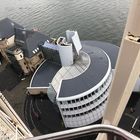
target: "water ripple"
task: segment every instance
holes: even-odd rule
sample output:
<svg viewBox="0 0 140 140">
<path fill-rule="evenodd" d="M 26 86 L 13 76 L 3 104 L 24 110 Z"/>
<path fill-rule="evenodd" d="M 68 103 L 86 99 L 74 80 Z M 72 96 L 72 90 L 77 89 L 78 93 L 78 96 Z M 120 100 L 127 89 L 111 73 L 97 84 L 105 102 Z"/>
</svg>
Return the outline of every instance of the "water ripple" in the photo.
<svg viewBox="0 0 140 140">
<path fill-rule="evenodd" d="M 111 42 L 119 45 L 121 38 L 123 32 L 126 19 L 130 2 L 129 0 L 114 0 L 116 1 L 108 0 L 78 0 L 80 1 L 74 0 L 37 0 L 9 0 L 4 0 L 1 2 L 2 6 L 0 10 L 0 19 L 5 18 L 3 17 L 8 17 L 23 25 L 27 28 L 31 28 L 36 27 L 42 32 L 46 34 L 50 34 L 52 36 L 56 36 L 64 35 L 66 29 L 78 30 L 81 39 L 88 39 L 86 40 L 94 39 Z"/>
</svg>

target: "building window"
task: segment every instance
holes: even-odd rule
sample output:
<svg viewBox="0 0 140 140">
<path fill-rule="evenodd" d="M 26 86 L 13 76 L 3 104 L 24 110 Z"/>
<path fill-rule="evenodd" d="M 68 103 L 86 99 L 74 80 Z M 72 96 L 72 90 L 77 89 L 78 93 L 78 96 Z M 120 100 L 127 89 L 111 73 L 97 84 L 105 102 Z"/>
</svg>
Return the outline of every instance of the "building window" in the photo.
<svg viewBox="0 0 140 140">
<path fill-rule="evenodd" d="M 78 105 L 78 109 L 81 109 L 83 107 L 79 106 Z"/>
<path fill-rule="evenodd" d="M 80 101 L 78 100 L 80 99 L 76 99 L 76 102 Z"/>
<path fill-rule="evenodd" d="M 73 111 L 73 108 L 70 108 L 70 111 Z"/>
<path fill-rule="evenodd" d="M 91 97 L 93 95 L 89 94 L 88 97 Z"/>
<path fill-rule="evenodd" d="M 69 104 L 72 102 L 68 101 L 68 105 Z"/>
<path fill-rule="evenodd" d="M 98 91 L 98 89 L 96 89 L 95 92 L 96 94 Z"/>
<path fill-rule="evenodd" d="M 84 115 L 84 113 L 80 113 L 80 116 Z"/>
<path fill-rule="evenodd" d="M 80 114 L 76 114 L 77 118 L 79 115 Z"/>
<path fill-rule="evenodd" d="M 72 103 L 75 103 L 75 100 L 72 100 Z"/>
<path fill-rule="evenodd" d="M 75 117 L 75 113 L 74 115 L 71 116 L 74 117 Z"/>
<path fill-rule="evenodd" d="M 83 105 L 81 106 L 85 108 L 86 106 L 87 105 Z"/>
<path fill-rule="evenodd" d="M 85 98 L 81 97 L 81 101 L 85 100 L 83 99 Z"/>
<path fill-rule="evenodd" d="M 93 112 L 91 111 L 93 110 L 89 110 L 89 113 Z"/>
<path fill-rule="evenodd" d="M 84 112 L 84 115 L 88 114 L 86 113 L 88 112 Z"/>
<path fill-rule="evenodd" d="M 77 110 L 77 107 L 74 107 L 74 110 Z"/>
<path fill-rule="evenodd" d="M 91 101 L 90 104 L 93 104 L 93 101 Z"/>
<path fill-rule="evenodd" d="M 87 99 L 87 96 L 84 96 L 84 99 Z"/>
</svg>

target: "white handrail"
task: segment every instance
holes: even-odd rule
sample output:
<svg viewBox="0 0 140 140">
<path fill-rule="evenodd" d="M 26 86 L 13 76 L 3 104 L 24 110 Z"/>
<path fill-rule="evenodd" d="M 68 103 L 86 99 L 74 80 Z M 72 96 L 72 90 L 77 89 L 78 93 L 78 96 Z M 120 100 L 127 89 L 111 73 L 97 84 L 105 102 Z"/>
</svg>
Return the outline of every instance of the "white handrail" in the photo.
<svg viewBox="0 0 140 140">
<path fill-rule="evenodd" d="M 108 133 L 106 134 L 110 133 L 121 137 L 127 140 L 140 140 L 140 138 L 139 138 L 134 135 L 130 133 L 125 130 L 122 129 L 115 126 L 100 124 L 96 124 L 98 125 L 93 125 L 77 128 L 63 131 L 49 134 L 44 135 L 31 138 L 25 139 L 28 140 L 56 140 L 69 139 L 76 138 L 82 136 L 95 134 L 102 133 Z"/>
</svg>

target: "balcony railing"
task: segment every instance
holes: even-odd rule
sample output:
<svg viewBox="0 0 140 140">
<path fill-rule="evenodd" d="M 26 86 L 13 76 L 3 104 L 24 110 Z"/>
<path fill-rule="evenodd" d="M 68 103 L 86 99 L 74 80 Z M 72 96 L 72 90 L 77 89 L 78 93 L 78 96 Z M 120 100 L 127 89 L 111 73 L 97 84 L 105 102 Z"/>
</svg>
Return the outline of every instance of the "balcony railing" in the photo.
<svg viewBox="0 0 140 140">
<path fill-rule="evenodd" d="M 28 140 L 59 140 L 81 138 L 87 136 L 91 135 L 90 136 L 90 140 L 91 139 L 93 140 L 92 135 L 96 134 L 96 135 L 100 133 L 106 133 L 107 135 L 107 140 L 140 140 L 140 138 L 139 138 L 132 134 L 128 132 L 127 131 L 120 128 L 114 126 L 101 124 L 96 124 L 98 125 L 93 125 L 77 128 L 63 131 L 49 134 L 39 136 L 31 138 L 25 139 Z M 95 140 L 95 137 L 94 138 Z"/>
</svg>

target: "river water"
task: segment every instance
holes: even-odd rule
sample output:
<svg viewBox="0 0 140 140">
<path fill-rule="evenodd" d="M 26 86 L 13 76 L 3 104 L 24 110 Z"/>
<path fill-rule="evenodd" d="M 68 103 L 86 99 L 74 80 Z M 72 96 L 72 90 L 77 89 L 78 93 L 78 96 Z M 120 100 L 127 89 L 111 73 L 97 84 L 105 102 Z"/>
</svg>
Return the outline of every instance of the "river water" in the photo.
<svg viewBox="0 0 140 140">
<path fill-rule="evenodd" d="M 131 1 L 129 0 L 0 0 L 1 4 L 0 13 L 0 19 L 7 17 L 30 29 L 36 27 L 42 32 L 52 37 L 56 37 L 65 35 L 65 30 L 69 29 L 73 30 L 77 30 L 82 41 L 83 40 L 99 40 L 109 42 L 118 45 L 120 44 L 127 17 L 128 12 Z"/>
</svg>

